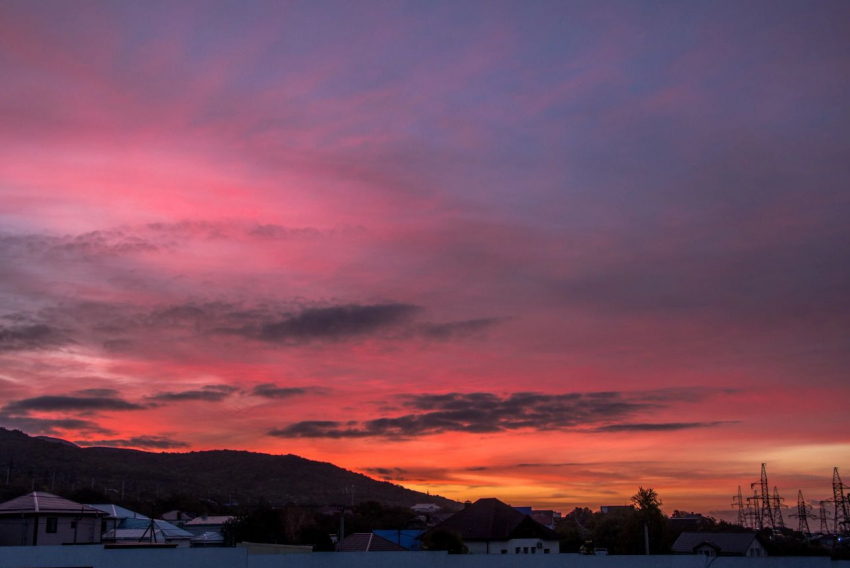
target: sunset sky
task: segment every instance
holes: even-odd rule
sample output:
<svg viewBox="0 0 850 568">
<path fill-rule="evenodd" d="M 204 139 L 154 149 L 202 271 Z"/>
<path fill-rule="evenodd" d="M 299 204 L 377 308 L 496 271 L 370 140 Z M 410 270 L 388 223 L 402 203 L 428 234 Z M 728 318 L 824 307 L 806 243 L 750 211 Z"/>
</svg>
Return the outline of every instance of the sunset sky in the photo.
<svg viewBox="0 0 850 568">
<path fill-rule="evenodd" d="M 173 451 L 225 448 L 300 455 L 459 500 L 493 496 L 514 504 L 560 509 L 623 503 L 641 485 L 657 489 L 668 513 L 681 508 L 728 516 L 736 487 L 757 480 L 762 461 L 789 503 L 800 488 L 811 501 L 831 496 L 831 468 L 850 466 L 850 2 L 758 2 L 330 2 L 1 2 L 0 23 L 0 425 L 86 444 Z"/>
</svg>

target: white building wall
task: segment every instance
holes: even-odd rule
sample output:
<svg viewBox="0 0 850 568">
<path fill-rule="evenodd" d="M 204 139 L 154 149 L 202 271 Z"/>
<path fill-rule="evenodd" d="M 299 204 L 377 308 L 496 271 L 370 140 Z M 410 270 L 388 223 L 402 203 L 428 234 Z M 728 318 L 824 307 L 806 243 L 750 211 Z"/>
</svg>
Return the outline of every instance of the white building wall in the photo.
<svg viewBox="0 0 850 568">
<path fill-rule="evenodd" d="M 100 519 L 93 516 L 87 517 L 81 519 L 77 516 L 49 515 L 19 518 L 12 517 L 0 518 L 0 545 L 9 546 L 32 546 L 35 533 L 35 523 L 37 518 L 38 525 L 36 543 L 40 546 L 46 546 L 79 543 L 77 544 L 99 543 L 101 535 L 101 524 Z M 47 532 L 49 518 L 56 518 L 56 532 Z"/>
<path fill-rule="evenodd" d="M 557 554 L 559 551 L 559 545 L 558 541 L 553 541 L 537 539 L 513 539 L 505 541 L 473 542 L 465 542 L 470 554 L 502 554 L 505 549 L 505 554 L 547 554 L 544 552 L 547 548 L 550 554 Z M 538 549 L 538 543 L 542 543 L 542 547 Z"/>
</svg>

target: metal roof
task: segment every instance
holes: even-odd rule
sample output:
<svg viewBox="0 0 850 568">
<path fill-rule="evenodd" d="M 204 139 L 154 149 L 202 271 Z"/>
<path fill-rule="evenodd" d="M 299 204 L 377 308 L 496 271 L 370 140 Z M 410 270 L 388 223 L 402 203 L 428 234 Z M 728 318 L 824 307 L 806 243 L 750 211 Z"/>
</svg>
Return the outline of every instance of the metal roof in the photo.
<svg viewBox="0 0 850 568">
<path fill-rule="evenodd" d="M 111 517 L 118 519 L 134 518 L 141 519 L 150 519 L 146 516 L 129 509 L 113 504 L 89 504 L 90 507 L 97 509 L 106 513 Z"/>
<path fill-rule="evenodd" d="M 208 526 L 222 525 L 236 517 L 230 516 L 200 516 L 184 524 L 184 526 Z"/>
<path fill-rule="evenodd" d="M 0 515 L 28 513 L 39 513 L 99 515 L 103 516 L 107 515 L 103 511 L 45 492 L 33 492 L 0 504 Z"/>
</svg>

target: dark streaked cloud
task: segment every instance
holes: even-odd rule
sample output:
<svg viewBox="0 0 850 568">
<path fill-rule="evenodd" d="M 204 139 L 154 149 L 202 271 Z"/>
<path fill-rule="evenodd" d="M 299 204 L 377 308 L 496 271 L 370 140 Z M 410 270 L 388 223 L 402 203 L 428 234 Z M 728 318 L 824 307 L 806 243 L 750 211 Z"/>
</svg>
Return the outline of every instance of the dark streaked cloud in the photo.
<svg viewBox="0 0 850 568">
<path fill-rule="evenodd" d="M 78 433 L 98 435 L 114 435 L 113 431 L 101 427 L 93 421 L 75 418 L 41 418 L 24 415 L 10 415 L 0 410 L 0 425 L 9 429 L 18 429 L 33 435 L 56 435 L 68 430 L 72 430 Z"/>
<path fill-rule="evenodd" d="M 74 442 L 78 445 L 83 446 L 100 446 L 126 448 L 158 449 L 162 450 L 186 448 L 190 446 L 188 443 L 161 436 L 137 436 L 135 437 L 120 439 L 109 439 L 78 441 Z"/>
<path fill-rule="evenodd" d="M 75 391 L 74 395 L 79 395 L 95 397 L 117 397 L 120 393 L 117 389 L 107 388 L 89 388 Z"/>
<path fill-rule="evenodd" d="M 145 406 L 127 401 L 121 398 L 112 396 L 78 396 L 56 395 L 41 396 L 13 401 L 3 407 L 3 412 L 14 415 L 32 412 L 74 412 L 125 411 L 142 410 Z"/>
<path fill-rule="evenodd" d="M 52 326 L 41 324 L 34 325 L 0 326 L 0 352 L 9 351 L 37 350 L 56 347 L 71 342 L 60 330 Z"/>
<path fill-rule="evenodd" d="M 321 339 L 338 339 L 372 334 L 408 322 L 420 308 L 409 304 L 399 303 L 386 303 L 388 304 L 360 305 L 355 304 L 306 309 L 299 313 L 281 320 L 264 324 L 259 331 L 258 338 L 270 342 L 282 342 Z"/>
<path fill-rule="evenodd" d="M 709 421 L 707 422 L 681 422 L 659 423 L 637 423 L 615 424 L 597 427 L 592 430 L 594 432 L 605 433 L 628 432 L 651 432 L 674 431 L 701 428 L 708 428 L 728 424 L 737 423 L 726 421 Z"/>
<path fill-rule="evenodd" d="M 162 403 L 190 401 L 220 402 L 240 390 L 236 387 L 225 385 L 206 385 L 199 389 L 195 389 L 180 391 L 161 392 L 147 397 L 150 400 Z"/>
<path fill-rule="evenodd" d="M 262 397 L 276 399 L 289 398 L 295 396 L 306 394 L 309 389 L 298 387 L 281 387 L 272 383 L 266 383 L 255 386 L 253 390 L 252 388 L 251 394 Z"/>
<path fill-rule="evenodd" d="M 39 258 L 57 258 L 64 257 L 78 259 L 100 260 L 104 257 L 159 251 L 160 246 L 148 239 L 134 233 L 116 229 L 94 231 L 72 235 L 26 234 L 0 235 L 0 252 L 5 256 L 21 260 Z"/>
<path fill-rule="evenodd" d="M 268 435 L 286 438 L 353 438 L 376 437 L 403 438 L 451 432 L 490 433 L 528 429 L 541 431 L 564 429 L 585 429 L 589 427 L 602 427 L 620 423 L 643 411 L 663 409 L 667 403 L 642 400 L 641 394 L 612 392 L 552 394 L 525 392 L 501 395 L 480 392 L 474 393 L 423 394 L 404 397 L 403 406 L 415 411 L 401 416 L 383 417 L 359 422 L 317 421 L 302 421 L 271 430 Z M 664 398 L 656 394 L 655 399 Z"/>
</svg>

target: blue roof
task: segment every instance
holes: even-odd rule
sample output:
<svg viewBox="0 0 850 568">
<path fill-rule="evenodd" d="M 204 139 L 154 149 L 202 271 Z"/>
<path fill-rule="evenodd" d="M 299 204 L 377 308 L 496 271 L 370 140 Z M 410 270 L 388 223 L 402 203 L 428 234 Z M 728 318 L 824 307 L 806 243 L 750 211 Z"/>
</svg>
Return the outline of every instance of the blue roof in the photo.
<svg viewBox="0 0 850 568">
<path fill-rule="evenodd" d="M 425 531 L 419 530 L 373 530 L 372 532 L 378 536 L 412 551 L 419 551 L 421 546 L 421 541 L 417 540 L 417 537 Z"/>
</svg>

